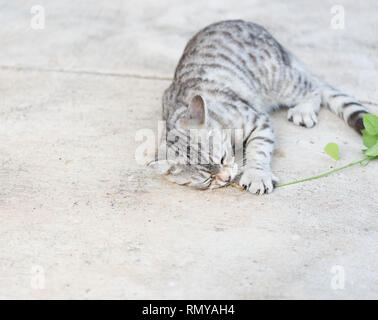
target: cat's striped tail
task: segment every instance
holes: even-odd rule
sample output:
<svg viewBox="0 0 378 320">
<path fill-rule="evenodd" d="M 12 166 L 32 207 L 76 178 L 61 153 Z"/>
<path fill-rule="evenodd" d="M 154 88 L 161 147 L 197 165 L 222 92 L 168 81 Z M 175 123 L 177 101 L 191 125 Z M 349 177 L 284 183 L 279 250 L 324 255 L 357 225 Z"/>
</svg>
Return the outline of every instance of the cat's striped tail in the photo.
<svg viewBox="0 0 378 320">
<path fill-rule="evenodd" d="M 368 110 L 360 103 L 352 97 L 340 91 L 329 86 L 326 86 L 322 91 L 322 100 L 323 106 L 328 108 L 346 122 L 349 126 L 353 128 L 359 133 L 364 129 L 362 118 L 363 114 L 368 113 Z"/>
</svg>

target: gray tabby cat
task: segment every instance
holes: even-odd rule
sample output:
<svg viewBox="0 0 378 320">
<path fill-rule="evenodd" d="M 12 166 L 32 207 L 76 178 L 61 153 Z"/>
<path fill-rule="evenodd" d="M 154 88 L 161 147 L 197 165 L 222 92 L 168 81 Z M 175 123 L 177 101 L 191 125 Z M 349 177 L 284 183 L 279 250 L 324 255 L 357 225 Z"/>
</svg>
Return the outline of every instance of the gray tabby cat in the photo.
<svg viewBox="0 0 378 320">
<path fill-rule="evenodd" d="M 352 97 L 333 88 L 312 74 L 291 54 L 285 49 L 262 27 L 256 24 L 239 20 L 216 23 L 204 28 L 189 41 L 175 71 L 174 80 L 163 96 L 163 118 L 166 122 L 166 133 L 163 137 L 161 147 L 169 159 L 158 157 L 149 165 L 163 173 L 168 173 L 175 182 L 203 189 L 221 187 L 234 180 L 239 171 L 239 185 L 253 193 L 259 194 L 270 193 L 278 180 L 272 172 L 270 165 L 274 147 L 274 132 L 268 113 L 281 107 L 288 108 L 287 119 L 297 125 L 312 128 L 317 122 L 317 116 L 321 105 L 328 108 L 359 132 L 363 129 L 362 116 L 368 110 Z M 223 132 L 217 142 L 211 143 L 211 136 L 219 129 L 242 129 L 244 162 L 242 168 L 238 170 L 235 158 L 235 139 L 229 131 Z"/>
</svg>

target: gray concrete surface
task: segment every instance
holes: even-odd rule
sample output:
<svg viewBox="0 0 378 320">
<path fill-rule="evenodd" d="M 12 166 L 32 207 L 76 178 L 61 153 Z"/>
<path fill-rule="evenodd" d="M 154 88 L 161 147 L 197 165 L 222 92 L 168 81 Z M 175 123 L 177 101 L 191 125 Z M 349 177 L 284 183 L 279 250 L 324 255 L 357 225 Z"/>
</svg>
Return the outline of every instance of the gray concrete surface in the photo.
<svg viewBox="0 0 378 320">
<path fill-rule="evenodd" d="M 263 24 L 286 46 L 329 82 L 363 100 L 378 100 L 376 92 L 378 75 L 376 14 L 378 6 L 376 1 L 338 1 L 345 7 L 345 30 L 335 30 L 330 27 L 332 1 L 210 1 L 205 3 L 201 1 L 38 1 L 45 8 L 46 24 L 42 31 L 30 28 L 31 9 L 35 1 L 0 1 L 0 297 L 9 299 L 100 298 L 132 299 L 147 298 L 282 299 L 325 298 L 329 299 L 378 298 L 378 221 L 377 217 L 378 161 L 372 162 L 366 167 L 356 166 L 323 179 L 278 189 L 270 195 L 259 197 L 231 188 L 201 192 L 178 186 L 150 173 L 134 160 L 136 130 L 143 128 L 156 129 L 160 111 L 160 99 L 186 42 L 198 29 L 218 20 L 241 18 Z M 323 172 L 336 165 L 323 151 L 325 144 L 334 140 L 341 148 L 340 166 L 361 158 L 361 138 L 328 111 L 322 110 L 319 125 L 313 129 L 298 128 L 286 121 L 284 111 L 273 116 L 279 142 L 272 167 L 283 183 Z M 335 290 L 331 283 L 344 272 L 345 289 Z M 370 109 L 377 114 L 378 106 Z"/>
</svg>

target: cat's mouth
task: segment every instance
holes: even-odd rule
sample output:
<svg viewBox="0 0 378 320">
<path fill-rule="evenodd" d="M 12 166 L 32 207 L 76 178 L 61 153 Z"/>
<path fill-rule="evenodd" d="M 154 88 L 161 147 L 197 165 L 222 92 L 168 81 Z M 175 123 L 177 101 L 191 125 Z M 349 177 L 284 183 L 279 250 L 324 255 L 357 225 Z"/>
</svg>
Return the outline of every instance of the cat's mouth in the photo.
<svg viewBox="0 0 378 320">
<path fill-rule="evenodd" d="M 224 166 L 217 174 L 213 175 L 213 179 L 209 187 L 210 189 L 214 189 L 226 186 L 230 184 L 234 179 L 236 176 L 238 172 L 238 167 L 236 163 L 231 166 Z"/>
</svg>

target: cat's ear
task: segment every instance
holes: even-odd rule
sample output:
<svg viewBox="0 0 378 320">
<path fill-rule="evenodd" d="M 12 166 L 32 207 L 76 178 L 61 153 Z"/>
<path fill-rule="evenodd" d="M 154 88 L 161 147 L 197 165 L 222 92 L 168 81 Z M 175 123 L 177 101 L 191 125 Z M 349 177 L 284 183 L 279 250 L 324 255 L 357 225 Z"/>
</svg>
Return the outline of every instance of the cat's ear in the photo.
<svg viewBox="0 0 378 320">
<path fill-rule="evenodd" d="M 201 125 L 205 123 L 206 113 L 206 108 L 204 99 L 199 95 L 195 95 L 192 99 L 188 107 L 186 118 L 197 125 Z"/>
<path fill-rule="evenodd" d="M 189 104 L 186 112 L 184 117 L 181 118 L 179 124 L 180 126 L 188 129 L 193 128 L 202 128 L 206 123 L 206 107 L 204 99 L 199 95 L 195 95 L 192 99 Z"/>
</svg>

